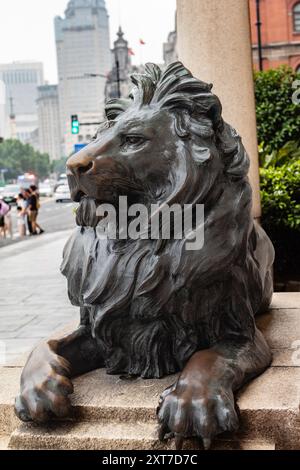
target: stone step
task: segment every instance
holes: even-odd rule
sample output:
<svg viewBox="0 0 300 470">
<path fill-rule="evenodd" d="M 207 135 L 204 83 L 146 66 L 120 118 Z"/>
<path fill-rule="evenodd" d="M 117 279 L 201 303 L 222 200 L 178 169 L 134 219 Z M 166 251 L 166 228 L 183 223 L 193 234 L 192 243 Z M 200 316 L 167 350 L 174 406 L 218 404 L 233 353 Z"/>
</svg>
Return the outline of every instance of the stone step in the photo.
<svg viewBox="0 0 300 470">
<path fill-rule="evenodd" d="M 153 423 L 138 422 L 132 423 L 123 423 L 110 421 L 101 423 L 85 423 L 87 422 L 75 423 L 53 424 L 47 426 L 29 425 L 25 424 L 21 426 L 12 434 L 9 445 L 9 448 L 17 450 L 29 449 L 30 450 L 74 450 L 174 450 L 175 448 L 173 439 L 160 444 L 157 438 L 157 426 Z M 274 450 L 275 446 L 274 442 L 249 440 L 231 440 L 216 440 L 213 446 L 214 450 Z M 184 449 L 189 450 L 201 450 L 202 446 L 200 440 L 190 439 L 184 442 Z"/>
<path fill-rule="evenodd" d="M 117 442 L 110 443 L 119 428 L 118 447 L 131 449 L 158 446 L 156 437 L 151 434 L 156 429 L 156 409 L 161 392 L 176 380 L 176 376 L 164 378 L 160 380 L 122 380 L 117 376 L 108 376 L 104 370 L 94 371 L 74 380 L 74 393 L 72 397 L 73 413 L 72 422 L 62 422 L 56 423 L 47 428 L 37 427 L 29 424 L 24 427 L 14 416 L 13 407 L 14 398 L 18 392 L 21 368 L 3 367 L 0 371 L 0 433 L 7 434 L 15 430 L 10 443 L 11 448 L 22 446 L 28 441 L 33 448 L 40 443 L 43 429 L 46 433 L 47 443 L 51 448 L 63 439 L 63 446 L 87 446 L 92 445 L 101 446 L 112 445 L 114 449 Z M 216 444 L 233 448 L 242 448 L 260 446 L 274 446 L 278 449 L 300 449 L 300 359 L 298 342 L 300 338 L 300 307 L 300 293 L 291 297 L 280 295 L 274 296 L 273 311 L 258 318 L 258 324 L 273 351 L 273 364 L 267 371 L 244 387 L 237 396 L 237 401 L 240 411 L 240 429 L 237 434 L 224 437 Z M 98 432 L 103 432 L 101 439 L 97 441 Z M 80 429 L 84 433 L 80 437 Z"/>
<path fill-rule="evenodd" d="M 0 432 L 0 451 L 5 450 L 9 449 L 8 448 L 9 443 L 10 439 L 10 435 L 8 434 L 1 434 Z"/>
<path fill-rule="evenodd" d="M 106 437 L 119 435 L 117 442 L 120 448 L 128 449 L 145 448 L 149 445 L 151 449 L 157 445 L 156 424 L 156 408 L 160 393 L 173 381 L 168 378 L 160 380 L 146 380 L 138 379 L 134 381 L 125 381 L 115 376 L 108 376 L 104 370 L 98 370 L 74 380 L 75 390 L 72 400 L 74 413 L 72 422 L 59 421 L 46 427 L 38 426 L 31 424 L 23 425 L 13 434 L 10 444 L 11 448 L 16 448 L 30 446 L 34 447 L 45 437 L 47 446 L 54 449 L 58 445 L 67 446 L 66 441 L 70 441 L 70 446 L 85 446 L 93 445 L 94 438 L 97 446 L 102 446 L 110 445 Z M 225 439 L 233 440 L 235 444 L 247 441 L 258 441 L 275 443 L 278 449 L 300 449 L 299 402 L 300 368 L 278 367 L 271 367 L 261 376 L 257 378 L 249 384 L 239 393 L 238 402 L 240 413 L 240 429 L 238 433 Z M 99 442 L 97 437 L 99 432 L 105 433 L 105 437 L 101 437 Z M 116 445 L 115 439 L 112 445 Z"/>
</svg>

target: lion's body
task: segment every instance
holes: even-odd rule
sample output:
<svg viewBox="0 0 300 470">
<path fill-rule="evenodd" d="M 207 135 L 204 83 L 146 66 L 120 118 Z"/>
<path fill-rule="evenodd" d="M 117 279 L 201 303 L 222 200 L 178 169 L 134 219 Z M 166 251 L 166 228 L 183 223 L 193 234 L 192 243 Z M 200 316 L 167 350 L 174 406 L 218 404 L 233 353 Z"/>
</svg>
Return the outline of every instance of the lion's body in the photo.
<svg viewBox="0 0 300 470">
<path fill-rule="evenodd" d="M 160 253 L 155 254 L 156 242 L 144 240 L 121 243 L 97 238 L 97 231 L 91 228 L 77 229 L 65 247 L 62 272 L 68 278 L 70 298 L 73 304 L 83 307 L 84 314 L 83 323 L 90 324 L 97 341 L 108 372 L 114 374 L 138 375 L 145 378 L 160 377 L 182 370 L 188 359 L 198 350 L 210 347 L 225 337 L 254 338 L 254 316 L 269 305 L 272 293 L 272 281 L 271 270 L 273 255 L 271 245 L 260 226 L 253 224 L 249 214 L 250 209 L 249 188 L 247 183 L 241 187 L 241 194 L 232 195 L 232 191 L 225 190 L 223 195 L 229 204 L 221 219 L 215 207 L 206 216 L 205 243 L 203 249 L 198 252 L 184 250 L 184 242 L 169 240 Z M 240 199 L 235 210 L 232 202 Z M 223 206 L 222 199 L 217 202 Z"/>
<path fill-rule="evenodd" d="M 271 362 L 271 351 L 255 324 L 255 315 L 267 309 L 272 295 L 272 268 L 274 250 L 268 237 L 252 217 L 252 193 L 248 180 L 249 158 L 236 131 L 222 120 L 222 104 L 211 91 L 212 86 L 197 79 L 180 63 L 173 63 L 164 71 L 154 64 L 147 64 L 145 74 L 133 76 L 134 89 L 129 99 L 109 101 L 106 110 L 107 119 L 91 143 L 67 161 L 68 178 L 72 199 L 80 203 L 76 216 L 77 228 L 65 247 L 62 272 L 67 278 L 69 295 L 72 304 L 80 306 L 81 324 L 73 333 L 58 340 L 50 340 L 32 352 L 22 374 L 21 393 L 16 402 L 16 411 L 22 420 L 47 421 L 53 414 L 60 417 L 70 415 L 70 402 L 67 396 L 74 390 L 69 378 L 105 366 L 108 373 L 155 378 L 181 371 L 176 382 L 164 391 L 159 404 L 160 440 L 171 433 L 175 435 L 177 448 L 181 449 L 183 437 L 200 436 L 206 449 L 210 446 L 211 438 L 223 432 L 237 430 L 238 418 L 235 408 L 234 392 L 251 378 L 263 372 Z M 137 225 L 138 213 L 130 211 L 136 203 L 147 209 L 147 231 L 143 229 L 137 236 L 123 239 L 123 222 L 115 223 L 116 236 L 104 238 L 99 226 L 105 216 L 107 204 L 119 213 L 121 196 L 128 199 L 130 208 L 122 213 Z M 154 226 L 154 218 L 176 204 L 181 210 L 189 207 L 189 222 L 193 224 L 177 240 L 177 228 L 173 227 L 168 238 L 164 236 L 165 221 L 162 217 L 155 237 L 144 239 Z M 204 244 L 191 249 L 191 233 L 204 233 Z M 204 217 L 200 221 L 197 216 L 199 205 L 204 206 Z M 148 211 L 154 205 L 157 212 Z"/>
</svg>

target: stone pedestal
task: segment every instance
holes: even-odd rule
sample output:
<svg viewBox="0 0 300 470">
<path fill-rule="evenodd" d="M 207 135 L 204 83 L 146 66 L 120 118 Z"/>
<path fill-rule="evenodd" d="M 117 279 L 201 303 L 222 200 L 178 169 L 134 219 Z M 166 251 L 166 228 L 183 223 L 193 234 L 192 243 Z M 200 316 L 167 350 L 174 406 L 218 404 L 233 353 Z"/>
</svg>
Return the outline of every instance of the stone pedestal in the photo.
<svg viewBox="0 0 300 470">
<path fill-rule="evenodd" d="M 251 160 L 250 179 L 253 190 L 253 212 L 255 217 L 259 217 L 261 213 L 260 205 L 258 159 L 255 107 L 253 80 L 253 73 L 248 0 L 177 0 L 178 51 L 180 60 L 189 68 L 196 77 L 214 85 L 213 91 L 220 97 L 223 107 L 223 116 L 226 121 L 238 130 L 242 138 Z"/>
<path fill-rule="evenodd" d="M 174 442 L 170 441 L 163 444 L 158 441 L 157 434 L 156 409 L 160 393 L 175 380 L 175 376 L 157 380 L 145 380 L 125 381 L 116 376 L 107 376 L 104 370 L 98 370 L 77 378 L 74 382 L 75 391 L 72 397 L 73 415 L 71 420 L 54 422 L 46 426 L 20 423 L 14 415 L 13 410 L 14 398 L 18 392 L 21 369 L 19 362 L 17 367 L 3 367 L 0 371 L 0 448 L 7 446 L 12 449 L 108 449 L 155 449 L 159 450 L 174 449 Z M 300 336 L 300 293 L 295 293 L 274 294 L 272 308 L 269 313 L 259 317 L 257 322 L 273 351 L 273 362 L 271 367 L 263 374 L 251 382 L 240 391 L 237 402 L 240 409 L 240 430 L 234 435 L 221 436 L 214 443 L 214 449 L 300 449 L 299 405 L 300 401 L 300 353 L 296 349 Z M 199 449 L 199 440 L 185 441 L 185 449 Z"/>
</svg>

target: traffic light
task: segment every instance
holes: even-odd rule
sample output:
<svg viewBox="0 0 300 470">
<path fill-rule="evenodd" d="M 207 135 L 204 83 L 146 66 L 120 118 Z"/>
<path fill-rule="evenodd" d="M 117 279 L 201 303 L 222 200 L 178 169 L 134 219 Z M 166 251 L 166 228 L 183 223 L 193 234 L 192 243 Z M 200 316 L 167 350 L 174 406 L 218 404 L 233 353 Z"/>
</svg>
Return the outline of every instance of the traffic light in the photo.
<svg viewBox="0 0 300 470">
<path fill-rule="evenodd" d="M 71 126 L 72 134 L 75 135 L 79 134 L 79 130 L 80 126 L 78 118 L 78 115 L 72 115 L 71 118 Z"/>
</svg>

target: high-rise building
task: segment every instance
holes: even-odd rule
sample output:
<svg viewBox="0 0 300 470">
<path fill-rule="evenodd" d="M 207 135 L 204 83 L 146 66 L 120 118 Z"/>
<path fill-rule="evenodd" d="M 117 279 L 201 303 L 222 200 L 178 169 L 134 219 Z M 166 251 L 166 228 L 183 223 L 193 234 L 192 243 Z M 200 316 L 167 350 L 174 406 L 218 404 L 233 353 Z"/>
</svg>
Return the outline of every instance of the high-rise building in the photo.
<svg viewBox="0 0 300 470">
<path fill-rule="evenodd" d="M 64 154 L 69 155 L 74 149 L 74 145 L 79 142 L 86 142 L 96 131 L 98 125 L 80 126 L 79 136 L 71 135 L 71 115 L 78 115 L 80 123 L 96 123 L 103 120 L 105 83 L 107 75 L 111 69 L 111 59 L 109 35 L 109 20 L 104 0 L 69 0 L 64 18 L 55 17 L 55 30 L 57 53 L 59 92 L 59 100 L 61 120 L 61 133 L 64 144 Z"/>
<path fill-rule="evenodd" d="M 37 131 L 38 125 L 37 106 L 36 102 L 37 98 L 37 87 L 43 85 L 43 64 L 38 62 L 15 62 L 10 64 L 0 64 L 0 80 L 5 83 L 6 97 L 6 113 L 8 120 L 12 115 L 11 122 L 14 122 L 14 127 L 13 136 L 11 131 L 8 137 L 16 138 L 25 143 L 31 143 L 32 135 Z"/>
<path fill-rule="evenodd" d="M 37 101 L 38 109 L 39 139 L 39 148 L 42 153 L 47 153 L 52 161 L 60 159 L 62 155 L 61 150 L 60 121 L 58 91 L 57 85 L 45 85 L 38 88 L 38 97 Z"/>
<path fill-rule="evenodd" d="M 280 65 L 286 64 L 300 72 L 300 0 L 258 0 L 250 0 L 251 27 L 252 33 L 252 43 L 254 62 L 255 67 L 258 68 L 258 45 L 257 22 L 257 7 L 260 11 L 262 47 L 263 67 L 265 69 L 274 68 Z"/>
<path fill-rule="evenodd" d="M 9 127 L 9 119 L 7 114 L 6 95 L 6 88 L 4 83 L 1 79 L 0 82 L 0 139 L 5 139 L 9 137 L 10 136 Z"/>
</svg>

